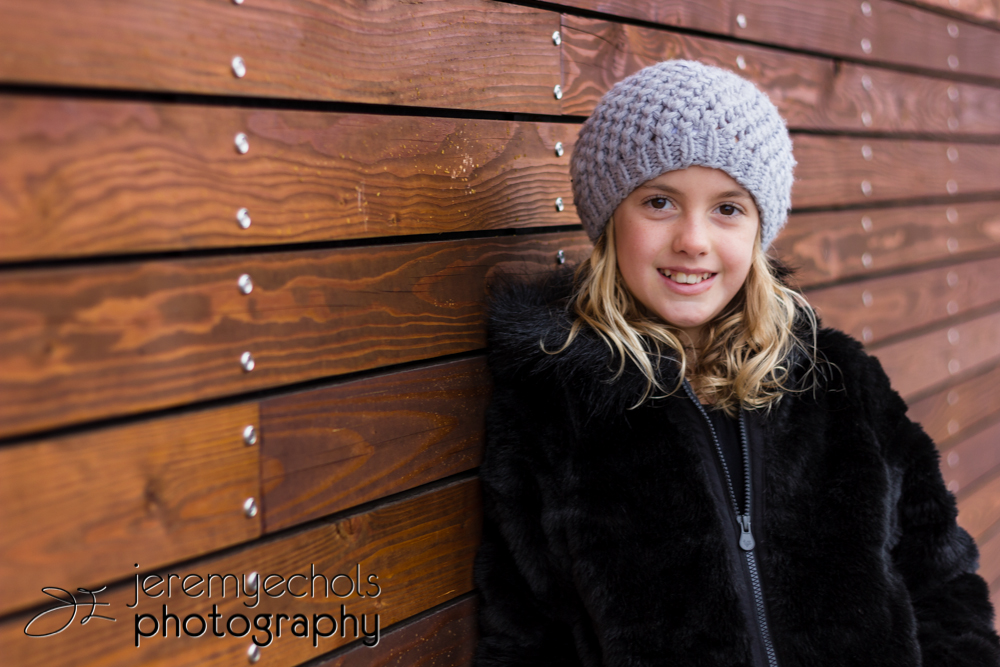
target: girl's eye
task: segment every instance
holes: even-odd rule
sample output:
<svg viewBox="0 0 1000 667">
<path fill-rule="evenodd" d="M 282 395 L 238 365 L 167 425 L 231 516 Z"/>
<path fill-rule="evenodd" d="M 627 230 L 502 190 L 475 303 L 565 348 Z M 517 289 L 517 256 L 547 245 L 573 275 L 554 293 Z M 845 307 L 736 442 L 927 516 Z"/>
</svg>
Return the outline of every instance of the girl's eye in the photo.
<svg viewBox="0 0 1000 667">
<path fill-rule="evenodd" d="M 722 204 L 719 208 L 723 215 L 729 217 L 733 216 L 740 213 L 740 209 L 736 206 L 732 204 Z"/>
<path fill-rule="evenodd" d="M 664 197 L 654 197 L 647 201 L 654 209 L 662 209 L 666 208 L 669 203 L 668 199 Z"/>
</svg>

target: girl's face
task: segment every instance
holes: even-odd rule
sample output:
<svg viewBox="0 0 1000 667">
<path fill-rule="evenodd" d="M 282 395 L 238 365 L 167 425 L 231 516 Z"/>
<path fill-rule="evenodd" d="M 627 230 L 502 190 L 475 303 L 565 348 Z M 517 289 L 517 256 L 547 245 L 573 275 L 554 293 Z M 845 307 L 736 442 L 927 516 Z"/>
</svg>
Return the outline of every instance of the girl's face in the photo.
<svg viewBox="0 0 1000 667">
<path fill-rule="evenodd" d="M 616 209 L 613 215 L 617 265 L 631 294 L 664 321 L 687 333 L 695 344 L 699 342 L 703 325 L 720 313 L 737 293 L 748 275 L 759 225 L 759 214 L 751 195 L 724 171 L 700 166 L 693 166 L 686 169 L 668 172 L 639 186 Z"/>
</svg>

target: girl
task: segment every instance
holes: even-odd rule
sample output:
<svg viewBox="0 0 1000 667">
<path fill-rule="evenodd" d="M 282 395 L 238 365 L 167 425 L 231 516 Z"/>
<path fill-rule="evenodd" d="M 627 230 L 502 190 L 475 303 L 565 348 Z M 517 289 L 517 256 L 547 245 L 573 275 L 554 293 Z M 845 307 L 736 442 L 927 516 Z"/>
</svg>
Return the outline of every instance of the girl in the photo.
<svg viewBox="0 0 1000 667">
<path fill-rule="evenodd" d="M 905 416 L 906 407 L 875 359 L 844 333 L 819 327 L 806 301 L 784 284 L 781 266 L 764 253 L 787 219 L 795 163 L 785 123 L 764 93 L 736 74 L 690 61 L 668 61 L 642 70 L 609 90 L 582 128 L 571 162 L 575 203 L 595 249 L 574 275 L 559 272 L 538 283 L 496 285 L 491 296 L 489 363 L 494 381 L 481 474 L 486 522 L 475 571 L 481 607 L 476 665 L 680 665 L 776 667 L 1000 665 L 1000 649 L 986 583 L 977 574 L 977 545 L 956 522 L 956 503 L 943 484 L 934 443 Z"/>
</svg>

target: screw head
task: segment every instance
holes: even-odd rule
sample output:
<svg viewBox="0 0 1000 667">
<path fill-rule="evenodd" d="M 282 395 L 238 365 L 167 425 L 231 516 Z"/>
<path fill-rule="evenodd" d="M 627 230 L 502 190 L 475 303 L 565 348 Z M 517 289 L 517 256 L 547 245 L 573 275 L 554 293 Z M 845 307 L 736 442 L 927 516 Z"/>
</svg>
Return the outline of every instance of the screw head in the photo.
<svg viewBox="0 0 1000 667">
<path fill-rule="evenodd" d="M 861 80 L 862 86 L 866 91 L 871 91 L 873 86 L 872 80 L 870 76 L 866 74 L 867 75 L 863 75 Z"/>
<path fill-rule="evenodd" d="M 959 158 L 959 153 L 957 149 L 953 146 L 947 149 L 946 153 L 948 158 L 950 162 L 956 162 Z"/>
<path fill-rule="evenodd" d="M 861 190 L 865 196 L 870 196 L 872 193 L 872 185 L 868 180 L 864 180 L 861 184 Z"/>
<path fill-rule="evenodd" d="M 873 159 L 873 152 L 870 146 L 866 144 L 862 146 L 862 154 L 865 160 L 869 160 L 869 161 Z"/>
<path fill-rule="evenodd" d="M 957 224 L 959 219 L 959 215 L 957 209 L 953 207 L 949 207 L 946 211 L 946 217 L 950 224 Z"/>
<path fill-rule="evenodd" d="M 564 209 L 564 203 L 562 198 L 561 197 L 557 197 L 555 201 L 555 207 L 558 212 L 562 212 Z"/>
<path fill-rule="evenodd" d="M 561 32 L 558 30 L 552 33 L 552 40 L 555 45 L 558 46 L 561 44 Z"/>
<path fill-rule="evenodd" d="M 959 454 L 953 451 L 948 454 L 947 459 L 948 465 L 953 468 L 959 464 L 960 460 Z M 953 434 L 959 430 L 960 426 L 956 420 L 950 420 L 948 426 L 949 434 Z"/>
<path fill-rule="evenodd" d="M 955 55 L 949 55 L 947 59 L 947 63 L 950 69 L 954 70 L 959 68 L 959 58 Z"/>
<path fill-rule="evenodd" d="M 562 99 L 563 93 L 561 86 L 557 84 L 554 88 L 553 91 L 555 99 L 560 100 Z"/>
<path fill-rule="evenodd" d="M 258 662 L 260 658 L 261 653 L 260 648 L 256 643 L 252 643 L 249 648 L 247 652 L 248 661 L 250 664 L 254 664 Z"/>
<path fill-rule="evenodd" d="M 251 293 L 253 289 L 253 285 L 251 277 L 247 274 L 244 274 L 239 277 L 238 282 L 238 286 L 240 290 L 243 294 L 247 295 Z"/>
<path fill-rule="evenodd" d="M 255 362 L 250 352 L 248 351 L 242 353 L 240 361 L 242 367 L 245 372 L 251 372 L 255 367 Z"/>
<path fill-rule="evenodd" d="M 256 593 L 258 589 L 259 583 L 259 577 L 258 572 L 254 571 L 249 573 L 246 577 L 246 592 L 252 595 Z"/>
<path fill-rule="evenodd" d="M 232 58 L 231 65 L 233 74 L 238 78 L 243 78 L 246 74 L 246 66 L 242 57 L 237 55 Z"/>
<path fill-rule="evenodd" d="M 959 307 L 957 301 L 953 300 L 948 302 L 946 308 L 948 315 L 954 315 L 958 313 Z"/>
<path fill-rule="evenodd" d="M 870 40 L 866 38 L 863 38 L 860 43 L 862 50 L 865 54 L 870 54 L 872 51 L 872 44 Z"/>
<path fill-rule="evenodd" d="M 873 223 L 872 222 L 871 217 L 866 215 L 862 217 L 861 223 L 863 228 L 865 232 L 870 232 L 873 227 Z"/>
<path fill-rule="evenodd" d="M 871 341 L 873 337 L 873 332 L 871 327 L 867 326 L 863 328 L 862 335 L 863 341 L 867 343 Z"/>
<path fill-rule="evenodd" d="M 870 2 L 865 1 L 861 3 L 861 11 L 864 16 L 869 17 L 872 15 L 872 8 Z"/>
<path fill-rule="evenodd" d="M 554 149 L 556 156 L 561 157 L 564 155 L 564 147 L 562 142 L 556 142 Z"/>
<path fill-rule="evenodd" d="M 866 307 L 870 307 L 873 302 L 873 297 L 871 293 L 867 290 L 863 292 L 862 297 L 863 305 Z"/>
<path fill-rule="evenodd" d="M 954 38 L 958 38 L 959 34 L 959 27 L 954 23 L 949 23 L 947 26 L 947 31 L 950 37 Z"/>
<path fill-rule="evenodd" d="M 236 218 L 239 225 L 242 229 L 247 229 L 251 224 L 251 219 L 247 208 L 240 208 L 236 214 Z"/>
<path fill-rule="evenodd" d="M 959 282 L 959 277 L 956 271 L 950 271 L 947 275 L 946 280 L 949 287 L 953 288 L 957 286 Z"/>
<path fill-rule="evenodd" d="M 241 132 L 242 133 L 237 133 L 234 139 L 234 144 L 237 150 L 241 154 L 246 154 L 249 149 L 249 144 L 248 140 L 247 135 Z"/>
<path fill-rule="evenodd" d="M 258 512 L 258 507 L 255 498 L 251 497 L 246 499 L 243 505 L 244 514 L 248 518 L 252 518 L 256 516 Z"/>
<path fill-rule="evenodd" d="M 256 429 L 253 425 L 247 425 L 243 431 L 243 440 L 247 446 L 252 446 L 258 443 L 258 435 Z"/>
<path fill-rule="evenodd" d="M 958 192 L 958 183 L 953 179 L 949 179 L 946 184 L 946 189 L 949 194 L 953 195 Z"/>
<path fill-rule="evenodd" d="M 561 249 L 556 252 L 556 260 L 559 265 L 564 264 L 566 260 L 565 254 L 564 250 Z"/>
<path fill-rule="evenodd" d="M 746 63 L 744 58 L 742 55 L 738 55 L 736 59 L 736 63 L 739 68 L 739 69 L 744 70 L 746 69 Z"/>
<path fill-rule="evenodd" d="M 959 91 L 957 87 L 952 85 L 948 87 L 947 93 L 950 100 L 953 101 L 958 101 L 960 95 Z"/>
<path fill-rule="evenodd" d="M 949 130 L 956 131 L 959 127 L 959 121 L 956 117 L 952 116 L 947 120 Z"/>
<path fill-rule="evenodd" d="M 745 14 L 738 14 L 737 19 L 737 23 L 740 28 L 747 28 L 747 20 Z"/>
<path fill-rule="evenodd" d="M 959 243 L 957 238 L 952 237 L 947 240 L 947 248 L 950 253 L 954 253 L 958 251 L 959 247 Z"/>
<path fill-rule="evenodd" d="M 867 252 L 862 255 L 862 263 L 865 268 L 869 268 L 873 262 L 872 255 Z"/>
<path fill-rule="evenodd" d="M 237 5 L 242 5 L 244 1 L 245 0 L 233 0 L 233 3 Z"/>
</svg>

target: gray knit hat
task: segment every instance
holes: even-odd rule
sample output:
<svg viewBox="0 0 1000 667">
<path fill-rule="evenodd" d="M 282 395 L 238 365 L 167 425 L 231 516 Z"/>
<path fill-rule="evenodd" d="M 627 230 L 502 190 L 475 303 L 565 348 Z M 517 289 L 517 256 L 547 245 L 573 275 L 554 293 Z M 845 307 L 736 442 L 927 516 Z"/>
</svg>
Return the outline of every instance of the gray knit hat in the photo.
<svg viewBox="0 0 1000 667">
<path fill-rule="evenodd" d="M 575 205 L 585 229 L 593 242 L 600 236 L 616 208 L 636 187 L 666 172 L 697 165 L 721 169 L 751 193 L 760 213 L 762 246 L 765 250 L 788 220 L 795 162 L 788 130 L 776 107 L 753 83 L 729 71 L 689 60 L 671 60 L 649 66 L 617 83 L 601 100 L 581 129 L 571 159 L 570 167 Z"/>
</svg>

